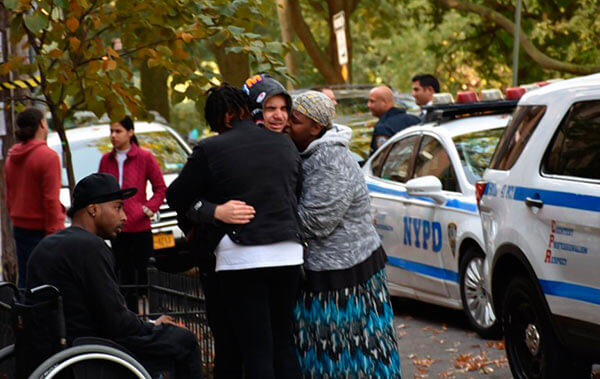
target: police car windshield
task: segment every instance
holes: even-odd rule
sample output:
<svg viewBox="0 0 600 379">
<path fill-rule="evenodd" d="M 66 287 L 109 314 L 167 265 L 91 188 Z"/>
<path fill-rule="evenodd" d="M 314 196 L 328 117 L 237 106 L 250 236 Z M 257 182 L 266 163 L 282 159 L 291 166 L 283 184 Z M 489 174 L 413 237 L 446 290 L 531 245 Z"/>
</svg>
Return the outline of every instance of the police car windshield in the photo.
<svg viewBox="0 0 600 379">
<path fill-rule="evenodd" d="M 139 142 L 141 147 L 151 150 L 158 162 L 163 174 L 178 173 L 183 167 L 187 159 L 187 154 L 185 150 L 177 140 L 168 131 L 155 131 L 157 132 L 136 133 Z M 76 181 L 92 173 L 97 172 L 102 155 L 112 149 L 112 145 L 108 137 L 97 138 L 79 141 L 70 144 L 72 155 L 74 173 Z M 66 169 L 63 169 L 62 178 L 62 185 L 67 186 L 67 178 Z M 62 159 L 62 150 L 60 145 L 50 147 L 56 151 Z"/>
<path fill-rule="evenodd" d="M 497 128 L 460 135 L 453 138 L 455 144 L 467 179 L 472 184 L 481 179 L 484 172 L 488 166 L 499 139 L 501 136 L 504 128 Z"/>
</svg>

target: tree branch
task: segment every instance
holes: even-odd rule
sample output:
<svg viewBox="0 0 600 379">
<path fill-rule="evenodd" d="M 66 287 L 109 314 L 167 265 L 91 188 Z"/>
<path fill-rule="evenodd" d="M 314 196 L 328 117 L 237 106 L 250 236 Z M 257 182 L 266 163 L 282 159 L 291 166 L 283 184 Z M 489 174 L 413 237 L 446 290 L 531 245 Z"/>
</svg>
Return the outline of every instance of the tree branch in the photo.
<svg viewBox="0 0 600 379">
<path fill-rule="evenodd" d="M 327 58 L 318 45 L 310 29 L 302 15 L 298 0 L 290 0 L 290 10 L 292 22 L 297 35 L 302 42 L 306 50 L 315 66 L 324 77 L 327 83 L 332 84 L 339 84 L 343 83 L 343 79 L 340 74 L 335 70 L 333 65 Z"/>
<path fill-rule="evenodd" d="M 326 13 L 325 9 L 322 5 L 321 3 L 316 0 L 309 0 L 309 3 L 317 13 Z"/>
<path fill-rule="evenodd" d="M 560 61 L 549 56 L 538 49 L 522 29 L 519 34 L 520 44 L 529 57 L 546 69 L 570 73 L 578 75 L 586 75 L 595 73 L 600 71 L 600 66 L 589 66 L 576 64 Z M 488 7 L 459 0 L 437 0 L 437 2 L 449 8 L 455 9 L 467 12 L 475 13 L 486 19 L 499 25 L 511 35 L 514 36 L 514 23 L 510 20 L 500 13 Z"/>
</svg>

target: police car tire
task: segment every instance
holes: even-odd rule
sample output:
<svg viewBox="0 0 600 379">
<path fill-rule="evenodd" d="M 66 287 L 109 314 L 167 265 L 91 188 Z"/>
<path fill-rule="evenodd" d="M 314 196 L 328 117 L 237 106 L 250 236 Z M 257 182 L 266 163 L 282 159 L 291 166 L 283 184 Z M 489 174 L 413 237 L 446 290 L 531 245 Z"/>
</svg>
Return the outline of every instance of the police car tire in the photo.
<svg viewBox="0 0 600 379">
<path fill-rule="evenodd" d="M 550 319 L 544 306 L 543 301 L 529 279 L 519 276 L 511 280 L 507 287 L 503 301 L 502 323 L 505 336 L 506 351 L 512 374 L 516 379 L 545 378 L 590 378 L 591 365 L 579 364 L 563 347 L 558 340 L 552 328 Z M 534 325 L 539 335 L 539 347 L 536 355 L 532 354 L 526 344 L 525 339 L 527 325 Z"/>
<path fill-rule="evenodd" d="M 485 339 L 497 339 L 501 337 L 501 325 L 497 316 L 494 324 L 489 327 L 482 327 L 474 318 L 468 308 L 465 291 L 465 276 L 468 265 L 474 258 L 485 258 L 481 250 L 474 246 L 467 249 L 461 260 L 459 267 L 459 281 L 461 299 L 464 312 L 471 327 L 479 336 Z"/>
</svg>

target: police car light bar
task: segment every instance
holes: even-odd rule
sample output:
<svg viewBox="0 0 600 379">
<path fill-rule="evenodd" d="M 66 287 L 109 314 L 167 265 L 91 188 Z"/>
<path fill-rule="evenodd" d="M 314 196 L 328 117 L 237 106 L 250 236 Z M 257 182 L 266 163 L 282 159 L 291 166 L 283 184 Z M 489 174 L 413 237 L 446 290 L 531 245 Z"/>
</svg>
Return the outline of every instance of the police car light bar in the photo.
<svg viewBox="0 0 600 379">
<path fill-rule="evenodd" d="M 503 100 L 504 98 L 503 94 L 502 93 L 499 89 L 489 89 L 485 90 L 481 90 L 481 101 L 492 101 Z"/>
<path fill-rule="evenodd" d="M 517 100 L 521 98 L 526 92 L 527 91 L 525 88 L 519 87 L 514 87 L 510 88 L 507 88 L 506 93 L 506 100 Z"/>
<path fill-rule="evenodd" d="M 470 103 L 479 101 L 476 92 L 472 91 L 462 91 L 457 93 L 456 99 L 456 103 Z"/>
<path fill-rule="evenodd" d="M 499 100 L 497 101 L 475 102 L 466 103 L 446 104 L 435 105 L 423 107 L 426 112 L 423 123 L 432 122 L 436 122 L 441 123 L 455 119 L 479 115 L 486 115 L 511 113 L 517 106 L 518 100 Z"/>
<path fill-rule="evenodd" d="M 450 104 L 454 102 L 452 95 L 449 93 L 437 93 L 433 95 L 433 99 L 432 101 L 433 105 Z"/>
</svg>

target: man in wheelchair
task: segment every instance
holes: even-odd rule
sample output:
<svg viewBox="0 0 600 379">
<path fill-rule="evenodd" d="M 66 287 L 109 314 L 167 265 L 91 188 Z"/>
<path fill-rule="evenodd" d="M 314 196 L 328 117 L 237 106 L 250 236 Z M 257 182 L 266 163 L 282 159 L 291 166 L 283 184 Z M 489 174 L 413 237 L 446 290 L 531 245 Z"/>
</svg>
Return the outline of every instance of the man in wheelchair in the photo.
<svg viewBox="0 0 600 379">
<path fill-rule="evenodd" d="M 127 308 L 116 279 L 113 254 L 103 239 L 113 239 L 121 230 L 126 218 L 123 208 L 123 201 L 136 193 L 135 188 L 121 190 L 115 178 L 109 174 L 97 173 L 83 178 L 75 187 L 72 205 L 67 215 L 72 219 L 72 226 L 42 240 L 33 252 L 27 266 L 27 288 L 31 289 L 44 284 L 55 286 L 62 293 L 67 340 L 69 344 L 76 338 L 89 336 L 109 339 L 123 346 L 152 374 L 174 369 L 176 377 L 191 378 L 201 377 L 201 358 L 196 336 L 188 330 L 177 326 L 169 316 L 162 316 L 151 323 L 145 322 Z"/>
</svg>

